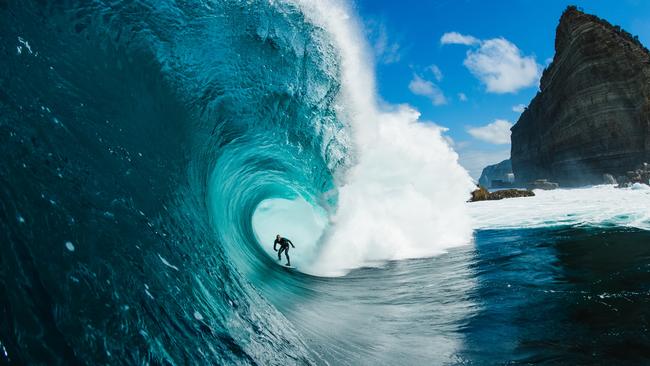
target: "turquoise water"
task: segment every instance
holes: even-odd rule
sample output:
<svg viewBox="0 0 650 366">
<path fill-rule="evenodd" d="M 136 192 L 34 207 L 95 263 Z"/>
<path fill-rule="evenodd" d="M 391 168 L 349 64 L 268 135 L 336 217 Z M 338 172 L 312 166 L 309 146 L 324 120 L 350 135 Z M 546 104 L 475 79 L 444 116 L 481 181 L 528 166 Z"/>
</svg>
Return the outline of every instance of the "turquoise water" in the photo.
<svg viewBox="0 0 650 366">
<path fill-rule="evenodd" d="M 0 238 L 0 361 L 11 364 L 368 364 L 639 363 L 647 361 L 648 237 L 642 203 L 634 212 L 614 212 L 607 228 L 584 211 L 563 222 L 554 210 L 545 224 L 521 214 L 504 226 L 486 207 L 480 224 L 473 223 L 465 201 L 472 183 L 436 126 L 417 122 L 417 111 L 404 107 L 377 107 L 369 63 L 365 59 L 354 19 L 340 3 L 265 1 L 26 1 L 0 1 Z M 297 271 L 279 266 L 270 247 L 276 231 L 291 237 L 298 247 L 290 252 Z"/>
</svg>

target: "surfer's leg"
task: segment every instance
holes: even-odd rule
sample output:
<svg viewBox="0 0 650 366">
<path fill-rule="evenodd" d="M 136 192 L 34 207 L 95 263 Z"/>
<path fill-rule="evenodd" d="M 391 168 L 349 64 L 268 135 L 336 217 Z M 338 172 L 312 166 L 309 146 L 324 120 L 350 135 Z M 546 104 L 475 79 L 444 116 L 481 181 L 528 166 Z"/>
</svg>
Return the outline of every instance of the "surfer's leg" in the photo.
<svg viewBox="0 0 650 366">
<path fill-rule="evenodd" d="M 278 251 L 278 261 L 282 260 L 281 259 L 281 255 L 284 249 L 285 249 L 284 247 L 280 247 L 280 249 Z"/>
<path fill-rule="evenodd" d="M 285 251 L 285 255 L 287 259 L 287 266 L 290 266 L 290 258 L 288 254 L 289 250 L 288 246 Z"/>
</svg>

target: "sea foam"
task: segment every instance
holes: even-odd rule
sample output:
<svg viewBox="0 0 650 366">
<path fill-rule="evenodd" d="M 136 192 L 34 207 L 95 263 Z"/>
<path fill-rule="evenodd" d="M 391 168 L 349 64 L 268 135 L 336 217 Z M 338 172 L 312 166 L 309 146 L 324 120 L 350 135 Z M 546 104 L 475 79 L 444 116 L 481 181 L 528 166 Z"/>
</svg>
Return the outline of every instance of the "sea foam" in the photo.
<svg viewBox="0 0 650 366">
<path fill-rule="evenodd" d="M 549 191 L 535 190 L 536 197 L 517 198 L 494 201 L 485 201 L 468 204 L 473 220 L 475 229 L 533 228 L 561 226 L 626 227 L 650 230 L 650 187 L 643 185 L 622 189 L 616 188 L 612 185 L 604 185 L 585 188 L 561 189 Z"/>
</svg>

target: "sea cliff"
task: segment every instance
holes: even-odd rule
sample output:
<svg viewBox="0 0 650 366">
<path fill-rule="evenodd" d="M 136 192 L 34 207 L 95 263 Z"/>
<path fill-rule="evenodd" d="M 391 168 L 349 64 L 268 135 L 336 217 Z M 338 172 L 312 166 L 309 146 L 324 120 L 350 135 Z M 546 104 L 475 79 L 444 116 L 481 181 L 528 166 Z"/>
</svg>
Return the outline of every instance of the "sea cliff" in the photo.
<svg viewBox="0 0 650 366">
<path fill-rule="evenodd" d="M 511 161 L 514 174 L 518 183 L 526 183 L 539 179 L 548 179 L 566 186 L 603 183 L 603 174 L 610 174 L 616 177 L 636 168 L 640 162 L 650 161 L 650 53 L 634 36 L 598 17 L 586 14 L 570 6 L 562 15 L 556 33 L 555 47 L 556 53 L 552 62 L 542 75 L 539 91 L 512 129 Z"/>
</svg>

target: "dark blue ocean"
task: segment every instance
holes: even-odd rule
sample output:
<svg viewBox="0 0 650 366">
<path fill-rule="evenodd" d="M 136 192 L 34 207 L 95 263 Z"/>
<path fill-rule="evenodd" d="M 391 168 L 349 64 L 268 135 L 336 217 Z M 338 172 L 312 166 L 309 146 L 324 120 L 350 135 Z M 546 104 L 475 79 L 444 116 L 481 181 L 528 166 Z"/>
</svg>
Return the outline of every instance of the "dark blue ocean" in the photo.
<svg viewBox="0 0 650 366">
<path fill-rule="evenodd" d="M 343 113 L 346 96 L 356 96 L 344 69 L 351 69 L 343 30 L 326 28 L 337 22 L 319 22 L 307 1 L 219 0 L 0 0 L 0 355 L 0 364 L 19 365 L 357 365 L 650 364 L 650 222 L 647 190 L 620 190 L 616 199 L 565 201 L 541 194 L 540 201 L 513 200 L 512 207 L 486 203 L 469 208 L 461 196 L 469 181 L 445 143 L 431 143 L 426 160 L 438 171 L 399 176 L 417 170 L 414 156 L 423 156 L 416 137 L 396 165 L 391 159 L 401 148 L 385 151 L 354 142 L 354 134 L 380 139 L 393 130 L 371 133 L 340 117 L 346 113 L 357 116 L 362 108 Z M 274 206 L 298 247 L 290 253 L 297 269 L 287 269 L 270 256 L 273 237 L 260 237 L 269 228 L 255 222 L 261 206 L 281 199 L 299 217 L 281 216 L 285 206 Z M 595 188 L 559 197 L 614 196 L 614 189 Z M 433 176 L 446 189 L 425 190 Z M 378 161 L 390 167 L 378 173 L 371 169 Z M 375 243 L 378 231 L 389 244 Z M 410 202 L 401 212 L 399 202 Z"/>
</svg>

